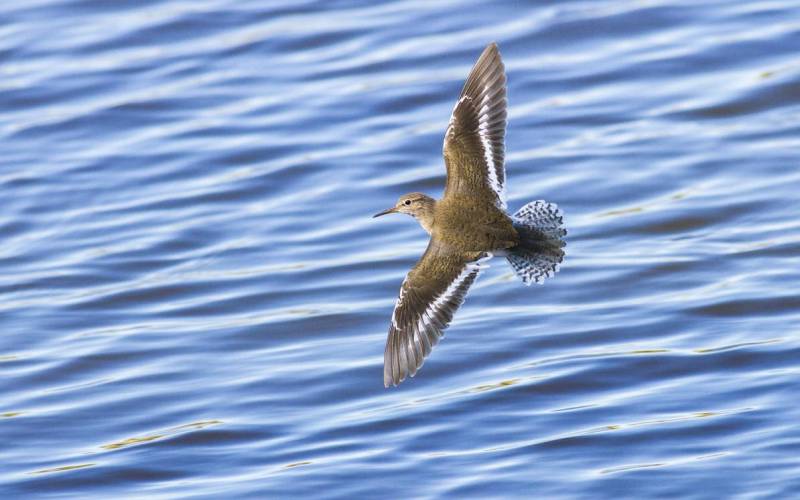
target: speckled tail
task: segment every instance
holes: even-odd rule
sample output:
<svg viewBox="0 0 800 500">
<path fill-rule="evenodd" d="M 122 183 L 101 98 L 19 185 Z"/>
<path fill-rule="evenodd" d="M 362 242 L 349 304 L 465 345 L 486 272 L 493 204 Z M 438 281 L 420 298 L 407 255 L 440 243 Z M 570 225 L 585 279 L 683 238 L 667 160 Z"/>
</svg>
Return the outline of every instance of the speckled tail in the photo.
<svg viewBox="0 0 800 500">
<path fill-rule="evenodd" d="M 514 226 L 520 236 L 520 244 L 509 251 L 506 257 L 512 268 L 527 286 L 533 283 L 543 283 L 545 279 L 551 277 L 558 271 L 565 254 L 563 248 L 566 244 L 563 238 L 568 234 L 564 227 L 563 214 L 556 204 L 538 200 L 524 205 L 512 218 Z"/>
</svg>

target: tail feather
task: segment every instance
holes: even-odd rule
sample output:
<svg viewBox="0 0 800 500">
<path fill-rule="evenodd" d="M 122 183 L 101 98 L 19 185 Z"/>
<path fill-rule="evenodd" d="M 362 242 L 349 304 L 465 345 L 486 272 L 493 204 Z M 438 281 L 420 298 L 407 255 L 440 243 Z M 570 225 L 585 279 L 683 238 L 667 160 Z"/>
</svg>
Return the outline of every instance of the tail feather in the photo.
<svg viewBox="0 0 800 500">
<path fill-rule="evenodd" d="M 520 243 L 508 251 L 506 257 L 512 268 L 525 284 L 542 283 L 546 278 L 550 278 L 557 272 L 565 254 L 563 248 L 566 244 L 563 239 L 567 233 L 563 225 L 563 214 L 556 204 L 538 200 L 529 203 L 516 212 L 512 218 L 514 226 L 520 237 Z"/>
</svg>

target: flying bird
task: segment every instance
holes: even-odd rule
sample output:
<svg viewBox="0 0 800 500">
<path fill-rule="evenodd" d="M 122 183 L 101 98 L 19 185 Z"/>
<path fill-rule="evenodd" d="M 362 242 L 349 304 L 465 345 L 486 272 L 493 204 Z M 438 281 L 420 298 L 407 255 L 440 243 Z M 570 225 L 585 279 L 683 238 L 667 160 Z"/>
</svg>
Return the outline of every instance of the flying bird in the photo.
<svg viewBox="0 0 800 500">
<path fill-rule="evenodd" d="M 444 138 L 443 153 L 447 174 L 444 196 L 438 200 L 417 192 L 401 196 L 395 206 L 379 213 L 373 217 L 394 213 L 405 213 L 415 218 L 431 238 L 426 250 L 402 283 L 391 320 L 384 355 L 384 386 L 397 385 L 410 376 L 414 376 L 443 334 L 487 260 L 494 255 L 503 256 L 526 285 L 538 283 L 554 275 L 563 259 L 566 233 L 561 212 L 555 204 L 539 200 L 528 203 L 511 216 L 506 213 L 505 180 L 506 79 L 504 66 L 497 45 L 493 43 L 485 48 L 470 73 L 452 113 Z"/>
</svg>

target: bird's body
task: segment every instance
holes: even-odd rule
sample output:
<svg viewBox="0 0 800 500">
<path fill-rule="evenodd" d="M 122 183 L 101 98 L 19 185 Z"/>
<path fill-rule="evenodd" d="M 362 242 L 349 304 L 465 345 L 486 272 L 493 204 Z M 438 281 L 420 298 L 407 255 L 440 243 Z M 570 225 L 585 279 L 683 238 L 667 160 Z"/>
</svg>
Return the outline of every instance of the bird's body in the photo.
<svg viewBox="0 0 800 500">
<path fill-rule="evenodd" d="M 471 251 L 475 252 L 503 250 L 514 246 L 519 243 L 519 237 L 510 217 L 503 211 L 491 204 L 481 204 L 468 197 L 460 196 L 446 197 L 440 200 L 435 200 L 420 193 L 413 193 L 424 198 L 424 205 L 415 216 L 420 224 L 432 238 L 446 242 L 453 248 L 462 251 Z"/>
<path fill-rule="evenodd" d="M 505 212 L 491 204 L 480 204 L 465 196 L 446 197 L 436 204 L 436 217 L 433 229 L 432 236 L 446 242 L 453 247 L 462 251 L 492 251 L 503 250 L 515 246 L 519 241 L 519 236 L 513 226 L 511 219 Z"/>
<path fill-rule="evenodd" d="M 447 181 L 443 197 L 439 201 L 421 193 L 411 193 L 400 198 L 395 206 L 376 215 L 398 212 L 412 215 L 430 235 L 428 248 L 403 282 L 392 319 L 384 357 L 384 385 L 397 385 L 408 376 L 413 376 L 442 335 L 481 269 L 483 262 L 493 255 L 504 255 L 525 284 L 539 282 L 555 273 L 564 255 L 562 237 L 566 234 L 560 212 L 555 205 L 540 201 L 529 203 L 512 216 L 506 213 L 505 193 L 504 142 L 506 119 L 505 72 L 496 44 L 490 44 L 481 55 L 470 74 L 453 111 L 445 136 L 443 152 L 447 169 Z"/>
</svg>

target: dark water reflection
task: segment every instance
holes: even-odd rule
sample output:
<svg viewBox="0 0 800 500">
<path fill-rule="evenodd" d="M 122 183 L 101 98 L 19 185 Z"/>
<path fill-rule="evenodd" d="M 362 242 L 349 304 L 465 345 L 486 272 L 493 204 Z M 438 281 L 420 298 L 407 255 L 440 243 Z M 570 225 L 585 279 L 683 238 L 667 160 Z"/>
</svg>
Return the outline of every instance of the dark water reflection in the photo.
<svg viewBox="0 0 800 500">
<path fill-rule="evenodd" d="M 0 464 L 0 491 L 7 497 L 264 497 L 411 498 L 568 497 L 791 498 L 800 492 L 798 322 L 800 318 L 800 169 L 800 14 L 793 2 L 549 2 L 535 6 L 478 2 L 186 2 L 162 0 L 144 2 L 40 1 L 0 5 L 0 149 L 0 236 Z M 538 197 L 559 203 L 567 215 L 569 255 L 558 277 L 543 287 L 524 288 L 500 260 L 479 279 L 449 332 L 419 376 L 394 390 L 382 389 L 382 352 L 388 321 L 400 282 L 427 242 L 411 220 L 373 221 L 370 216 L 409 190 L 438 195 L 442 187 L 441 140 L 454 99 L 476 54 L 492 39 L 500 43 L 509 75 L 508 185 L 510 210 Z"/>
</svg>

